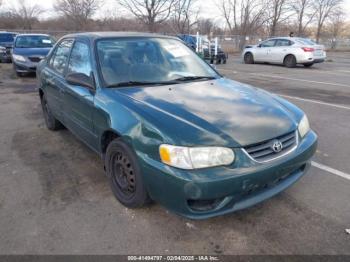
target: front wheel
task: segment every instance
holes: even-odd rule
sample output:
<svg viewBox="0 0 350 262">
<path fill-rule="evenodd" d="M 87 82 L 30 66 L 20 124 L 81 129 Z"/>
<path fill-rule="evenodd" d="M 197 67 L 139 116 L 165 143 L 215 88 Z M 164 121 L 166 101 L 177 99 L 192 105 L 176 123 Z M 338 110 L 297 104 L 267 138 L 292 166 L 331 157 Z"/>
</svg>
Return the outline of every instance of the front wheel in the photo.
<svg viewBox="0 0 350 262">
<path fill-rule="evenodd" d="M 105 164 L 107 176 L 112 190 L 116 198 L 125 206 L 129 208 L 138 208 L 144 206 L 151 201 L 149 197 L 143 181 L 143 177 L 135 154 L 131 148 L 125 143 L 119 139 L 114 139 L 108 146 L 105 159 Z"/>
<path fill-rule="evenodd" d="M 296 59 L 294 55 L 289 55 L 285 57 L 284 61 L 284 65 L 289 68 L 293 68 L 296 67 L 296 63 L 297 63 Z"/>
<path fill-rule="evenodd" d="M 246 53 L 244 56 L 244 60 L 245 64 L 254 64 L 254 58 L 252 54 L 250 53 Z"/>
</svg>

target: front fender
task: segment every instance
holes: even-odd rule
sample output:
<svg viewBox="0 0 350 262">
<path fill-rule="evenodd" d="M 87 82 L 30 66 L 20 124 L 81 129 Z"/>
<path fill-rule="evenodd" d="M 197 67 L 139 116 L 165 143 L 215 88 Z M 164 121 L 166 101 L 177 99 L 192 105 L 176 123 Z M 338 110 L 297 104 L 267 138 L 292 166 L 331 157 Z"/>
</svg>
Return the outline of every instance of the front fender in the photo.
<svg viewBox="0 0 350 262">
<path fill-rule="evenodd" d="M 158 149 L 160 144 L 171 141 L 171 138 L 165 136 L 153 123 L 156 122 L 152 117 L 144 113 L 140 114 L 138 107 L 136 107 L 122 96 L 115 97 L 111 98 L 111 96 L 101 91 L 96 93 L 95 100 L 95 105 L 96 109 L 94 113 L 93 118 L 96 133 L 100 143 L 99 152 L 103 154 L 102 140 L 104 136 L 105 132 L 114 132 L 119 136 L 135 150 L 136 154 L 145 154 L 153 159 L 158 159 L 159 157 Z"/>
</svg>

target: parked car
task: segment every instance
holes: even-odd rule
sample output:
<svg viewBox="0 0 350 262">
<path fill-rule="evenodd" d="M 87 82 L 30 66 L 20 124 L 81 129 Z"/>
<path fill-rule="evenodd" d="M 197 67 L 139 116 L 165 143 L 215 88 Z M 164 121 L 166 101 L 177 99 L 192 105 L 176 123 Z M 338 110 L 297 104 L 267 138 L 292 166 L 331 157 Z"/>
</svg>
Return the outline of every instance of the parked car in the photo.
<svg viewBox="0 0 350 262">
<path fill-rule="evenodd" d="M 211 43 L 205 36 L 202 36 L 202 49 L 203 47 L 202 53 L 204 59 L 209 61 L 211 65 L 215 63 L 214 62 L 217 64 L 221 64 L 221 63 L 225 64 L 227 63 L 228 55 L 222 49 L 220 45 L 218 45 L 217 50 L 217 55 L 215 55 L 215 44 Z M 195 51 L 197 46 L 197 36 L 195 35 L 191 35 L 182 34 L 177 36 L 181 39 L 184 43 Z M 209 51 L 209 47 L 210 45 L 210 49 Z"/>
<path fill-rule="evenodd" d="M 8 32 L 0 32 L 0 63 L 12 62 L 11 61 L 11 52 L 13 45 L 14 39 L 16 35 L 16 33 Z"/>
<path fill-rule="evenodd" d="M 41 60 L 45 58 L 53 46 L 55 41 L 51 36 L 44 34 L 21 34 L 16 36 L 12 53 L 12 58 L 14 69 L 18 75 L 26 74 L 27 73 L 36 72 L 37 65 Z"/>
<path fill-rule="evenodd" d="M 293 104 L 273 94 L 223 77 L 178 39 L 168 36 L 149 34 L 104 32 L 67 35 L 60 40 L 47 58 L 40 63 L 37 70 L 39 93 L 46 125 L 51 130 L 58 130 L 64 125 L 103 159 L 107 176 L 115 196 L 125 207 L 134 208 L 143 206 L 153 199 L 178 214 L 195 219 L 202 219 L 235 211 L 252 206 L 283 191 L 302 177 L 310 166 L 310 159 L 317 148 L 317 135 L 311 130 L 306 114 Z"/>
<path fill-rule="evenodd" d="M 257 45 L 250 46 L 246 46 L 242 54 L 243 59 L 246 64 L 250 64 L 262 62 L 265 63 L 282 64 L 287 67 L 294 68 L 297 64 L 301 64 L 306 67 L 310 67 L 316 63 L 323 63 L 326 59 L 326 55 L 325 46 L 317 44 L 311 40 L 305 38 L 289 37 L 278 37 L 269 39 Z"/>
</svg>

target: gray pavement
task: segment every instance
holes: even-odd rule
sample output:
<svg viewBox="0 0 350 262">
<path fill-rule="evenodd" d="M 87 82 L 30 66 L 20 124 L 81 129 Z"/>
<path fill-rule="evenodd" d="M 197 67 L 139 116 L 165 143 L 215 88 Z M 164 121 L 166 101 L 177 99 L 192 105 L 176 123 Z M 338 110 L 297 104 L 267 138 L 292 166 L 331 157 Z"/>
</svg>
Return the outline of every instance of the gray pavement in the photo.
<svg viewBox="0 0 350 262">
<path fill-rule="evenodd" d="M 156 204 L 144 209 L 128 210 L 114 199 L 103 172 L 103 166 L 98 157 L 66 130 L 52 133 L 45 128 L 36 91 L 34 77 L 16 78 L 10 64 L 0 64 L 0 247 L 0 254 L 204 254 L 350 254 L 350 235 L 344 231 L 350 227 L 350 180 L 313 166 L 305 177 L 285 192 L 274 198 L 252 208 L 232 214 L 203 221 L 192 221 L 173 214 Z M 329 62 L 317 65 L 309 69 L 303 67 L 292 69 L 271 65 L 243 65 L 238 56 L 231 56 L 228 64 L 218 66 L 218 70 L 228 77 L 281 95 L 299 106 L 308 114 L 312 127 L 319 134 L 319 148 L 314 158 L 314 162 L 346 174 L 350 174 L 350 53 L 335 53 L 329 55 Z"/>
</svg>

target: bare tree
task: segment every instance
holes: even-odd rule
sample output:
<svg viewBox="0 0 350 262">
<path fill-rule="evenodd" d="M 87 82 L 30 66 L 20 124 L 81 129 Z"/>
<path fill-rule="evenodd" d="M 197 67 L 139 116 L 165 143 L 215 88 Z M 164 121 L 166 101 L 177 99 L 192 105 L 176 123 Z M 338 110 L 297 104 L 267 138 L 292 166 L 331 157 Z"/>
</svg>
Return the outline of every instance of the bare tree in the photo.
<svg viewBox="0 0 350 262">
<path fill-rule="evenodd" d="M 272 0 L 265 4 L 267 4 L 269 8 L 268 9 L 268 19 L 270 30 L 270 36 L 275 36 L 276 34 L 277 27 L 279 23 L 287 19 L 290 16 L 285 16 L 288 11 L 288 9 L 287 0 Z"/>
<path fill-rule="evenodd" d="M 315 16 L 316 12 L 316 11 L 312 6 L 313 0 L 296 0 L 291 3 L 291 8 L 295 13 L 297 16 L 297 20 L 298 28 L 297 35 L 299 36 L 303 36 L 307 27 L 313 20 Z"/>
<path fill-rule="evenodd" d="M 332 12 L 339 8 L 340 5 L 342 4 L 343 0 L 314 0 L 313 6 L 316 10 L 317 25 L 316 36 L 316 40 L 317 44 L 319 42 L 321 33 L 324 25 L 327 19 L 331 16 Z"/>
<path fill-rule="evenodd" d="M 196 0 L 176 0 L 174 4 L 174 8 L 171 20 L 176 32 L 181 34 L 190 33 L 191 29 L 191 27 L 195 25 L 197 22 L 198 18 L 199 10 L 194 11 L 194 5 L 196 2 Z"/>
<path fill-rule="evenodd" d="M 55 10 L 65 16 L 72 24 L 75 30 L 84 30 L 86 27 L 89 21 L 93 16 L 101 7 L 103 4 L 103 0 L 57 0 L 57 2 L 54 6 Z"/>
<path fill-rule="evenodd" d="M 337 44 L 337 38 L 342 34 L 345 29 L 345 16 L 344 12 L 340 9 L 337 9 L 331 14 L 330 19 L 329 31 L 330 31 L 332 38 L 332 44 L 331 48 L 334 49 L 336 48 Z"/>
<path fill-rule="evenodd" d="M 155 32 L 157 28 L 156 27 L 157 25 L 162 23 L 168 19 L 170 15 L 173 10 L 174 6 L 176 0 L 117 0 L 121 6 L 125 8 L 126 10 L 130 12 L 143 23 L 147 25 L 149 32 Z"/>
<path fill-rule="evenodd" d="M 17 3 L 17 7 L 13 7 L 10 9 L 10 13 L 17 19 L 23 29 L 30 30 L 32 29 L 34 23 L 38 21 L 38 16 L 43 13 L 44 10 L 38 5 L 36 4 L 32 4 L 26 0 L 18 0 Z"/>
<path fill-rule="evenodd" d="M 266 21 L 266 14 L 268 5 L 262 0 L 222 0 L 221 4 L 219 8 L 232 34 L 240 34 L 239 47 L 241 50 L 245 45 L 247 37 L 250 34 L 255 33 Z"/>
<path fill-rule="evenodd" d="M 238 25 L 237 19 L 238 0 L 232 0 L 234 1 L 228 0 L 221 0 L 223 1 L 219 2 L 218 7 L 220 11 L 223 16 L 231 34 L 235 34 L 237 33 Z"/>
</svg>

